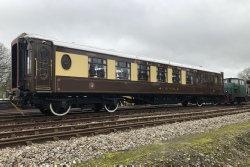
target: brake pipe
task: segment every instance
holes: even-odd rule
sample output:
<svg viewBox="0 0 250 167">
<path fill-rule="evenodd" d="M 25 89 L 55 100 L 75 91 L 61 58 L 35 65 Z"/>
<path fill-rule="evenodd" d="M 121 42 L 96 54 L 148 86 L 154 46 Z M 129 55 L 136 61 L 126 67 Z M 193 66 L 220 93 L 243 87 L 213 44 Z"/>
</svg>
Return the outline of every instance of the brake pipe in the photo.
<svg viewBox="0 0 250 167">
<path fill-rule="evenodd" d="M 21 113 L 22 116 L 24 116 L 23 112 L 10 100 L 9 100 L 11 104 L 15 107 L 17 111 Z"/>
</svg>

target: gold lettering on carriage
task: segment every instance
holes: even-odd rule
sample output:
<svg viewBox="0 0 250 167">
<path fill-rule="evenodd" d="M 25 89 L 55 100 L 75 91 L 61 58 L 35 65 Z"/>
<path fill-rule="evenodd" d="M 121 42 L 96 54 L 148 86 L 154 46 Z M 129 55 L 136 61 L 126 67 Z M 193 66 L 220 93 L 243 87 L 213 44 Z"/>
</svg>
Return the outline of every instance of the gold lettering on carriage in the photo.
<svg viewBox="0 0 250 167">
<path fill-rule="evenodd" d="M 159 90 L 172 91 L 179 91 L 179 88 L 175 87 L 160 87 Z"/>
</svg>

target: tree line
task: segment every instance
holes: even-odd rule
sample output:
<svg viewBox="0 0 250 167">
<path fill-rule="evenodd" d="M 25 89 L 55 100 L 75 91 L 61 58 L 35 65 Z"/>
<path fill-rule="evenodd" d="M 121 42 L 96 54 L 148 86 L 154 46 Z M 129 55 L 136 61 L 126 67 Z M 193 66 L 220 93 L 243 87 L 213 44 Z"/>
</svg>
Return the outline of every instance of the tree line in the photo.
<svg viewBox="0 0 250 167">
<path fill-rule="evenodd" d="M 250 80 L 250 67 L 245 68 L 243 71 L 242 71 L 238 73 L 238 77 L 245 80 Z"/>
<path fill-rule="evenodd" d="M 0 97 L 1 99 L 4 95 L 6 91 L 10 91 L 11 77 L 11 59 L 10 50 L 7 48 L 1 43 L 0 44 Z M 245 80 L 250 80 L 250 67 L 247 67 L 242 71 L 238 73 L 238 78 L 241 78 Z"/>
<path fill-rule="evenodd" d="M 11 76 L 11 61 L 10 50 L 7 48 L 1 43 L 0 44 L 0 98 L 2 98 L 7 90 L 10 90 Z"/>
</svg>

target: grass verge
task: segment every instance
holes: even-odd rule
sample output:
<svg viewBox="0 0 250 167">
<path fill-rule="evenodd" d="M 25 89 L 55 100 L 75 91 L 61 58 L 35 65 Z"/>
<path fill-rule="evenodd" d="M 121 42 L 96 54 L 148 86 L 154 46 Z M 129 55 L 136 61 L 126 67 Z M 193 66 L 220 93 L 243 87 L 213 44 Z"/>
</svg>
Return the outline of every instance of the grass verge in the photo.
<svg viewBox="0 0 250 167">
<path fill-rule="evenodd" d="M 172 139 L 173 140 L 164 141 L 160 143 L 156 143 L 149 145 L 133 148 L 127 151 L 120 151 L 116 152 L 108 153 L 97 159 L 91 160 L 82 164 L 75 164 L 74 167 L 89 166 L 102 166 L 129 165 L 158 166 L 225 166 L 229 165 L 234 166 L 250 166 L 250 121 L 239 124 L 234 124 L 223 127 L 212 131 L 199 134 L 186 135 Z"/>
</svg>

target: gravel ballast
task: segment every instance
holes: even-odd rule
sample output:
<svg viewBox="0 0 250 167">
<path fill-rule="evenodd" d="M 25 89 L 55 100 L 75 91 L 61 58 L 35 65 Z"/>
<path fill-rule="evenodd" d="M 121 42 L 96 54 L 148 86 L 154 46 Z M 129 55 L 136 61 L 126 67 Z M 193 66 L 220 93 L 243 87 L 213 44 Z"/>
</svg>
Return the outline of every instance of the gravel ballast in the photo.
<svg viewBox="0 0 250 167">
<path fill-rule="evenodd" d="M 0 165 L 5 167 L 10 166 L 44 166 L 63 165 L 67 166 L 71 164 L 80 163 L 100 156 L 106 153 L 121 150 L 127 150 L 135 146 L 151 144 L 157 142 L 174 138 L 182 135 L 202 133 L 230 124 L 241 123 L 250 119 L 250 112 L 235 115 L 225 116 L 186 122 L 163 125 L 155 127 L 150 127 L 122 132 L 111 133 L 107 135 L 101 135 L 89 137 L 73 138 L 70 140 L 65 140 L 53 142 L 49 142 L 42 144 L 34 144 L 30 146 L 25 146 L 14 148 L 6 148 L 0 150 Z"/>
</svg>

